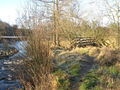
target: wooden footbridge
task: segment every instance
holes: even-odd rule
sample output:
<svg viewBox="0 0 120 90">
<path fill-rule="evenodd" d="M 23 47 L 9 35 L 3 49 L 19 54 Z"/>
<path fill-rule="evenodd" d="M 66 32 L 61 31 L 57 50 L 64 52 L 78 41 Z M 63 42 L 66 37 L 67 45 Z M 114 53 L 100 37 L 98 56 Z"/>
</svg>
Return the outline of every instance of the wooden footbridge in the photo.
<svg viewBox="0 0 120 90">
<path fill-rule="evenodd" d="M 71 48 L 80 47 L 93 46 L 100 46 L 96 41 L 96 39 L 91 37 L 77 37 L 73 39 L 71 43 Z"/>
</svg>

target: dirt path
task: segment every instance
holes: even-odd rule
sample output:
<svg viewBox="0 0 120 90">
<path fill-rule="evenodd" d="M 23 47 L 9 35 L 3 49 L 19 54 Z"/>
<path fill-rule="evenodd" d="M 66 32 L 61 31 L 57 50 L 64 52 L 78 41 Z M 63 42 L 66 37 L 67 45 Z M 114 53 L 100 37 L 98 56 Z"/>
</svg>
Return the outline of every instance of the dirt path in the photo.
<svg viewBox="0 0 120 90">
<path fill-rule="evenodd" d="M 92 68 L 94 64 L 94 58 L 87 55 L 83 55 L 82 60 L 84 60 L 80 62 L 81 64 L 81 69 L 79 73 L 80 75 L 77 77 L 72 77 L 70 78 L 71 82 L 71 90 L 79 90 L 80 82 L 82 82 L 82 80 Z"/>
</svg>

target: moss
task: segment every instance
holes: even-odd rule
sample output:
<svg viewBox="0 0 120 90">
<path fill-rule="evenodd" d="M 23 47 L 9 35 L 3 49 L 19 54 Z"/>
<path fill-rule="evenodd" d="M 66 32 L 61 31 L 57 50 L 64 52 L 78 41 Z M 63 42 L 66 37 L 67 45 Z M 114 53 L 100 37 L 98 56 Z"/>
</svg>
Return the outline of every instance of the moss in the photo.
<svg viewBox="0 0 120 90">
<path fill-rule="evenodd" d="M 79 90 L 88 90 L 86 86 L 87 85 L 83 83 L 83 84 L 80 85 Z"/>
<path fill-rule="evenodd" d="M 70 83 L 69 79 L 64 80 L 66 79 L 59 79 L 59 85 L 58 90 L 69 90 Z"/>
<path fill-rule="evenodd" d="M 95 87 L 99 82 L 99 80 L 96 75 L 97 74 L 91 73 L 89 73 L 84 79 L 80 87 L 80 90 L 90 90 L 90 89 Z"/>
<path fill-rule="evenodd" d="M 71 66 L 69 70 L 70 74 L 73 76 L 79 76 L 80 66 L 80 64 L 75 64 Z"/>
<path fill-rule="evenodd" d="M 57 76 L 58 90 L 68 90 L 69 88 L 70 83 L 68 78 L 69 76 L 66 72 L 60 69 L 59 69 L 53 73 L 55 74 L 53 75 Z"/>
<path fill-rule="evenodd" d="M 108 67 L 110 68 L 108 69 L 111 75 L 112 74 L 114 76 L 118 76 L 119 74 L 119 72 L 117 68 L 113 66 L 112 67 Z"/>
<path fill-rule="evenodd" d="M 53 74 L 59 78 L 62 79 L 64 79 L 68 77 L 68 74 L 64 71 L 60 69 L 56 70 Z"/>
</svg>

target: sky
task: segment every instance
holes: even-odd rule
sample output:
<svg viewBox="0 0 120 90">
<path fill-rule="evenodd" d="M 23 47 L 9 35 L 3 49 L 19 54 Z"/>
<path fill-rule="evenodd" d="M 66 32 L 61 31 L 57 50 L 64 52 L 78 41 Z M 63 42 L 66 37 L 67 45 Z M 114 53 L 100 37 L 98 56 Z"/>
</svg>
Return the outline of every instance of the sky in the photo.
<svg viewBox="0 0 120 90">
<path fill-rule="evenodd" d="M 10 24 L 16 24 L 16 19 L 18 15 L 18 11 L 21 6 L 21 4 L 25 1 L 23 0 L 0 0 L 0 20 L 1 20 Z"/>
<path fill-rule="evenodd" d="M 15 24 L 16 24 L 16 20 L 18 16 L 18 12 L 20 11 L 20 7 L 21 9 L 23 4 L 26 0 L 0 0 L 0 20 L 1 20 L 8 23 L 12 25 Z M 94 0 L 78 0 L 79 4 L 80 2 L 82 6 L 83 5 L 81 8 L 81 10 L 84 10 L 82 11 L 87 12 L 86 15 L 87 16 L 91 16 L 88 18 L 93 19 L 94 19 L 95 14 L 97 17 L 98 15 L 98 13 L 96 9 L 97 9 L 96 5 L 92 2 L 94 2 Z"/>
<path fill-rule="evenodd" d="M 18 15 L 18 12 L 22 5 L 22 3 L 26 0 L 0 0 L 0 20 L 7 22 L 10 24 L 15 24 L 16 23 L 16 19 Z"/>
</svg>

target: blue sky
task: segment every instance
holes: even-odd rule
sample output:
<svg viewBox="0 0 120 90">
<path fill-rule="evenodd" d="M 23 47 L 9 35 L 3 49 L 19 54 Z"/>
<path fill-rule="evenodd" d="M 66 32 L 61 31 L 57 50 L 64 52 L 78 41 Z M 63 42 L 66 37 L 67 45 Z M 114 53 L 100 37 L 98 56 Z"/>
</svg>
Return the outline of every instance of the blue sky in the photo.
<svg viewBox="0 0 120 90">
<path fill-rule="evenodd" d="M 24 1 L 27 1 L 25 0 L 0 0 L 0 18 L 1 20 L 9 23 L 10 24 L 15 24 L 16 22 L 17 16 L 18 18 L 18 13 L 20 10 L 20 8 L 22 8 Z M 97 9 L 95 5 L 93 4 L 95 3 L 91 3 L 96 0 L 79 0 L 77 1 L 81 2 L 80 1 L 82 2 L 82 8 L 81 9 L 85 12 L 89 12 L 85 15 L 88 16 L 92 16 L 89 18 L 93 19 L 95 14 L 97 15 L 96 10 Z"/>
<path fill-rule="evenodd" d="M 26 0 L 0 0 L 0 18 L 2 21 L 8 22 L 9 24 L 15 24 L 16 23 L 16 19 L 18 15 L 18 12 L 20 12 L 20 9 L 24 1 L 26 1 Z M 91 1 L 91 0 L 84 0 L 84 3 L 86 3 L 86 1 Z M 81 0 L 78 0 L 80 2 Z M 82 1 L 83 1 L 83 0 Z"/>
<path fill-rule="evenodd" d="M 3 21 L 7 22 L 11 24 L 15 24 L 16 22 L 15 23 L 18 13 L 18 11 L 21 5 L 24 0 L 0 0 L 0 19 Z"/>
</svg>

